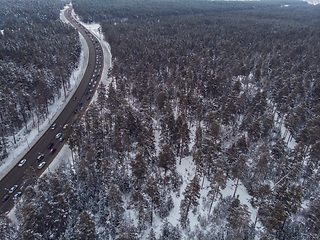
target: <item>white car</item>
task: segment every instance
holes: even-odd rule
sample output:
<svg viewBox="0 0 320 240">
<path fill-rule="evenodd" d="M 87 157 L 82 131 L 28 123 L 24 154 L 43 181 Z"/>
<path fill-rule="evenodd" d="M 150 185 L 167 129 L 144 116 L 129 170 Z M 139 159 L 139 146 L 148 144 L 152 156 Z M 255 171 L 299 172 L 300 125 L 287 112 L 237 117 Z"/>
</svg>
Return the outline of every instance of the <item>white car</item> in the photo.
<svg viewBox="0 0 320 240">
<path fill-rule="evenodd" d="M 20 161 L 18 165 L 19 167 L 23 166 L 26 162 L 28 160 L 24 159 Z"/>
<path fill-rule="evenodd" d="M 60 138 L 62 134 L 60 133 L 59 132 L 56 136 L 57 140 L 58 139 Z"/>
<path fill-rule="evenodd" d="M 47 162 L 41 162 L 38 167 L 39 170 L 43 168 L 46 163 Z"/>
<path fill-rule="evenodd" d="M 53 130 L 56 128 L 57 124 L 55 122 L 51 127 L 52 131 Z"/>
<path fill-rule="evenodd" d="M 40 154 L 37 158 L 37 161 L 39 162 L 46 156 L 44 154 Z"/>
<path fill-rule="evenodd" d="M 9 191 L 9 194 L 13 193 L 18 187 L 18 185 L 15 185 L 11 187 Z"/>
<path fill-rule="evenodd" d="M 67 124 L 66 123 L 63 127 L 63 129 L 67 129 L 69 125 Z"/>
<path fill-rule="evenodd" d="M 22 194 L 22 192 L 18 192 L 13 196 L 13 200 L 17 200 Z"/>
</svg>

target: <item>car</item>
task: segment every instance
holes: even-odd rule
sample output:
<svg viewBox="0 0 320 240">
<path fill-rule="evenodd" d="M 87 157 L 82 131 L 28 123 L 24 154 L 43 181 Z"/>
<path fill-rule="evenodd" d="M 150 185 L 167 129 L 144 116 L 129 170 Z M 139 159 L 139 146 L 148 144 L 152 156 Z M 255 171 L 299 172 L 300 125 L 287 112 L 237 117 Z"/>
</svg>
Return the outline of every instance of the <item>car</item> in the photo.
<svg viewBox="0 0 320 240">
<path fill-rule="evenodd" d="M 18 165 L 19 167 L 23 166 L 26 162 L 27 160 L 26 159 L 22 159 L 19 163 Z"/>
<path fill-rule="evenodd" d="M 91 97 L 89 96 L 88 95 L 87 100 L 90 100 Z"/>
<path fill-rule="evenodd" d="M 79 106 L 83 105 L 82 104 L 82 102 L 79 102 Z"/>
<path fill-rule="evenodd" d="M 7 196 L 6 194 L 2 200 L 2 202 L 5 202 L 9 199 L 10 195 L 8 193 Z"/>
<path fill-rule="evenodd" d="M 37 158 L 37 160 L 38 162 L 42 160 L 43 159 L 45 155 L 44 154 L 40 154 Z"/>
<path fill-rule="evenodd" d="M 57 140 L 58 139 L 60 138 L 62 134 L 60 133 L 59 132 L 56 136 Z"/>
<path fill-rule="evenodd" d="M 48 146 L 48 149 L 52 149 L 52 148 L 54 145 L 54 143 L 50 143 Z"/>
<path fill-rule="evenodd" d="M 63 136 L 62 138 L 61 136 L 59 139 L 60 142 L 63 142 L 64 140 Z"/>
<path fill-rule="evenodd" d="M 73 100 L 74 101 L 78 98 L 76 97 L 74 97 Z"/>
<path fill-rule="evenodd" d="M 56 128 L 57 124 L 55 122 L 51 127 L 52 131 L 53 130 Z"/>
<path fill-rule="evenodd" d="M 41 162 L 38 166 L 38 168 L 39 170 L 43 168 L 46 163 L 47 162 Z"/>
<path fill-rule="evenodd" d="M 56 148 L 52 148 L 50 152 L 52 153 L 50 154 L 54 154 L 56 150 Z"/>
<path fill-rule="evenodd" d="M 86 90 L 85 95 L 88 95 L 89 92 L 87 91 Z"/>
<path fill-rule="evenodd" d="M 13 200 L 17 200 L 22 194 L 22 192 L 18 192 L 13 196 Z"/>
<path fill-rule="evenodd" d="M 74 109 L 74 114 L 77 114 L 78 112 L 77 108 L 75 111 Z"/>
<path fill-rule="evenodd" d="M 18 185 L 13 185 L 10 189 L 8 193 L 11 194 L 18 188 Z"/>
<path fill-rule="evenodd" d="M 66 123 L 63 127 L 63 129 L 67 129 L 69 125 L 67 124 Z"/>
</svg>

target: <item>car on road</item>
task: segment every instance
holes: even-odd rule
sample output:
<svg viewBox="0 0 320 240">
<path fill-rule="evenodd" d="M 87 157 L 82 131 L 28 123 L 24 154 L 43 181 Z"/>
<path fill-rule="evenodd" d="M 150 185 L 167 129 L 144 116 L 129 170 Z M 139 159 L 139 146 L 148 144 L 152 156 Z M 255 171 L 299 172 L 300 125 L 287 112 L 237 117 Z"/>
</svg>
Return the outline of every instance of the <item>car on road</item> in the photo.
<svg viewBox="0 0 320 240">
<path fill-rule="evenodd" d="M 52 148 L 50 152 L 52 153 L 50 154 L 54 154 L 56 152 L 56 148 Z"/>
<path fill-rule="evenodd" d="M 22 159 L 19 163 L 18 165 L 19 167 L 23 166 L 26 162 L 27 160 L 26 159 Z"/>
<path fill-rule="evenodd" d="M 41 162 L 38 166 L 38 168 L 39 170 L 43 168 L 46 163 L 47 162 Z"/>
<path fill-rule="evenodd" d="M 57 140 L 58 139 L 60 138 L 62 134 L 60 133 L 59 132 L 56 136 Z"/>
<path fill-rule="evenodd" d="M 10 189 L 8 193 L 11 194 L 18 188 L 18 185 L 13 185 Z"/>
<path fill-rule="evenodd" d="M 66 123 L 63 127 L 63 129 L 67 129 L 69 125 L 67 124 Z"/>
<path fill-rule="evenodd" d="M 18 192 L 13 196 L 13 200 L 17 200 L 22 194 L 22 192 Z"/>
<path fill-rule="evenodd" d="M 52 148 L 54 145 L 54 143 L 50 143 L 48 146 L 48 149 L 52 149 Z"/>
<path fill-rule="evenodd" d="M 7 196 L 6 194 L 2 200 L 2 202 L 5 202 L 9 199 L 10 195 L 8 193 Z"/>
<path fill-rule="evenodd" d="M 73 100 L 74 101 L 78 98 L 76 97 L 74 97 Z"/>
<path fill-rule="evenodd" d="M 82 104 L 82 102 L 79 102 L 79 106 L 83 105 Z"/>
<path fill-rule="evenodd" d="M 60 142 L 63 142 L 64 140 L 63 136 L 62 138 L 61 136 L 59 139 Z"/>
<path fill-rule="evenodd" d="M 43 159 L 45 155 L 44 154 L 40 154 L 37 158 L 37 160 L 38 162 L 42 160 Z"/>
<path fill-rule="evenodd" d="M 89 96 L 88 95 L 87 100 L 90 100 L 91 97 Z"/>
<path fill-rule="evenodd" d="M 53 130 L 56 128 L 57 124 L 55 122 L 51 127 L 52 131 Z"/>
</svg>

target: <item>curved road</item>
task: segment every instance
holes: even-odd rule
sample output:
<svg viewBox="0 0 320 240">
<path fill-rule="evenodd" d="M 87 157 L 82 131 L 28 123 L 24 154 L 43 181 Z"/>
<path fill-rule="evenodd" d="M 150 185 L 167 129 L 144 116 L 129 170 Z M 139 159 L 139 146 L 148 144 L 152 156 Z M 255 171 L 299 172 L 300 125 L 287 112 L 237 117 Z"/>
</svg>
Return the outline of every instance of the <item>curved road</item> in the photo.
<svg viewBox="0 0 320 240">
<path fill-rule="evenodd" d="M 99 81 L 101 77 L 101 72 L 103 68 L 103 52 L 99 41 L 86 29 L 71 16 L 71 7 L 65 11 L 64 15 L 67 19 L 84 37 L 88 45 L 89 51 L 89 56 L 88 65 L 82 80 L 70 101 L 55 121 L 56 125 L 54 129 L 49 128 L 22 159 L 26 159 L 26 162 L 20 167 L 18 163 L 0 182 L 0 213 L 4 213 L 10 210 L 14 204 L 14 198 L 18 199 L 20 192 L 22 195 L 24 188 L 23 184 L 27 179 L 27 175 L 33 172 L 39 177 L 41 174 L 49 165 L 60 150 L 65 142 L 72 123 L 77 116 L 79 116 L 88 105 Z M 61 133 L 63 140 L 56 137 L 57 133 Z M 39 169 L 39 164 L 45 162 L 43 168 Z M 10 193 L 10 190 L 15 185 L 19 186 Z M 37 158 L 43 153 L 43 159 L 39 160 Z M 55 152 L 52 153 L 50 149 L 55 149 Z M 49 144 L 54 145 L 49 148 Z"/>
</svg>

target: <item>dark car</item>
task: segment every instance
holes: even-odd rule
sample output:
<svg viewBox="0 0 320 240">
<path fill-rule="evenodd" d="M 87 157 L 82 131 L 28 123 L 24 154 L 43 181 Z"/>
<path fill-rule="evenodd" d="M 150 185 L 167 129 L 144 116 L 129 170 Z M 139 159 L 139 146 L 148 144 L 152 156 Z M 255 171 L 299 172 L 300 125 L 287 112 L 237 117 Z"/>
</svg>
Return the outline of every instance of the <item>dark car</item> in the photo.
<svg viewBox="0 0 320 240">
<path fill-rule="evenodd" d="M 54 143 L 50 143 L 48 146 L 48 149 L 52 149 L 52 148 L 54 145 Z"/>
<path fill-rule="evenodd" d="M 82 104 L 82 102 L 79 102 L 79 106 L 83 105 Z"/>
<path fill-rule="evenodd" d="M 9 199 L 10 195 L 5 195 L 3 199 L 2 198 L 2 202 L 5 202 Z"/>
<path fill-rule="evenodd" d="M 50 152 L 52 153 L 50 154 L 54 154 L 56 150 L 56 148 L 52 148 Z"/>
</svg>

